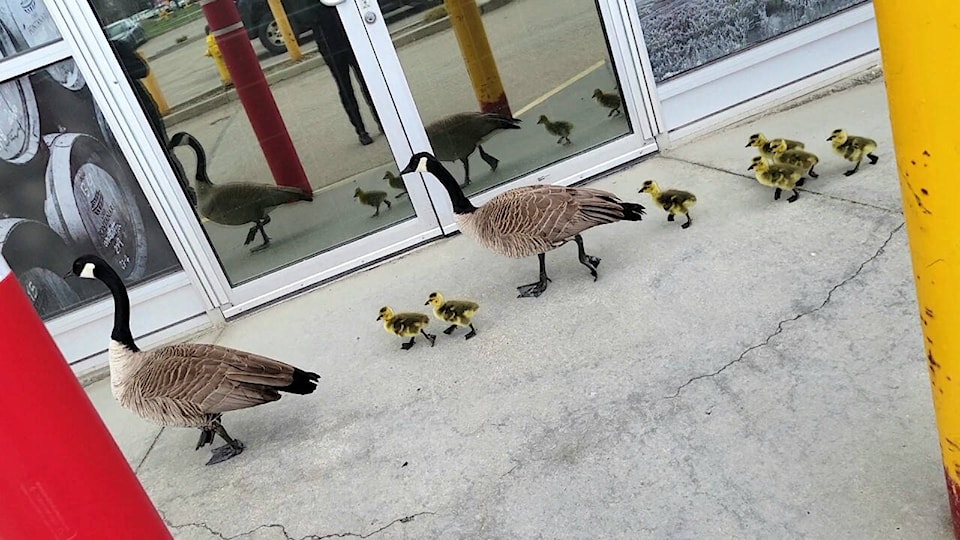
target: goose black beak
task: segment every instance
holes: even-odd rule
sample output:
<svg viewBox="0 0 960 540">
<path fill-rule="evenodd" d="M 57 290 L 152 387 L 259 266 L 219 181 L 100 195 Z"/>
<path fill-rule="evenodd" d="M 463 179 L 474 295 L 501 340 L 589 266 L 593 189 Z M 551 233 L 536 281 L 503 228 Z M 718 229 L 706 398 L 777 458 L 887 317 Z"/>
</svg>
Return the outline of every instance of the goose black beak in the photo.
<svg viewBox="0 0 960 540">
<path fill-rule="evenodd" d="M 430 304 L 429 299 L 428 301 L 424 303 L 424 306 L 426 306 Z"/>
<path fill-rule="evenodd" d="M 745 148 L 748 147 L 752 146 L 752 144 L 753 143 L 749 142 L 745 145 Z"/>
<path fill-rule="evenodd" d="M 400 175 L 410 174 L 416 170 L 416 165 L 411 164 L 406 167 L 400 171 Z"/>
<path fill-rule="evenodd" d="M 748 168 L 747 170 L 749 171 L 750 170 L 754 169 L 755 165 L 756 164 L 751 164 Z"/>
<path fill-rule="evenodd" d="M 830 141 L 835 137 L 831 135 L 831 136 L 826 139 L 826 141 Z"/>
<path fill-rule="evenodd" d="M 382 315 L 379 315 L 376 320 L 377 321 L 381 320 L 382 319 Z"/>
</svg>

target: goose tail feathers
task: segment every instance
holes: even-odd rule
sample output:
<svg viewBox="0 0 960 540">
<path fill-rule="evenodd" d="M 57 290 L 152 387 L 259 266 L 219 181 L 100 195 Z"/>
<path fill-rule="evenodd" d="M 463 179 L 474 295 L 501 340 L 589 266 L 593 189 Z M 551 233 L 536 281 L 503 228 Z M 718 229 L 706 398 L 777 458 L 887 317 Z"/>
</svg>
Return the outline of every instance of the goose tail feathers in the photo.
<svg viewBox="0 0 960 540">
<path fill-rule="evenodd" d="M 624 216 L 623 219 L 629 221 L 641 221 L 645 213 L 645 207 L 637 203 L 623 202 L 622 204 Z"/>
<path fill-rule="evenodd" d="M 287 386 L 279 388 L 276 390 L 302 395 L 310 394 L 316 390 L 317 382 L 320 377 L 318 374 L 305 371 L 295 368 L 293 376 L 293 381 Z"/>
</svg>

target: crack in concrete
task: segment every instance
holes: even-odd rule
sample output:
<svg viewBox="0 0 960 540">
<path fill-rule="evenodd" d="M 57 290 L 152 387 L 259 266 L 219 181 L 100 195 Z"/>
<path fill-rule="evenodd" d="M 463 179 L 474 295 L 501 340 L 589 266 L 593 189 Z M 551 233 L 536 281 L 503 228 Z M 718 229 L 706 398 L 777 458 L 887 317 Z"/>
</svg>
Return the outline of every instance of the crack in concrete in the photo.
<svg viewBox="0 0 960 540">
<path fill-rule="evenodd" d="M 837 201 L 844 202 L 882 211 L 888 213 L 902 214 L 902 210 L 888 208 L 846 198 L 820 192 L 810 189 L 807 185 L 796 188 L 803 192 Z M 719 167 L 686 159 L 660 154 L 659 157 L 666 159 L 701 167 L 741 178 L 755 180 L 755 176 L 751 175 L 729 170 Z"/>
<path fill-rule="evenodd" d="M 230 536 L 226 536 L 222 533 L 214 529 L 204 522 L 195 522 L 178 525 L 173 524 L 166 520 L 169 527 L 176 529 L 191 527 L 204 530 L 223 540 L 230 540 L 237 539 L 263 529 L 279 529 L 286 540 L 321 540 L 331 538 L 341 538 L 354 537 L 364 539 L 369 538 L 385 530 L 398 523 L 408 523 L 421 516 L 428 515 L 437 515 L 433 512 L 424 511 L 395 519 L 378 529 L 366 534 L 349 532 L 320 535 L 312 534 L 297 538 L 290 535 L 283 524 L 264 524 L 247 531 Z"/>
<path fill-rule="evenodd" d="M 134 469 L 134 473 L 138 474 L 141 468 L 144 464 L 150 454 L 157 443 L 160 437 L 165 429 L 165 426 L 161 426 L 155 437 L 151 443 L 143 457 L 139 462 Z"/>
<path fill-rule="evenodd" d="M 897 232 L 904 228 L 906 223 L 902 222 L 892 230 L 886 239 L 875 253 L 861 263 L 856 271 L 832 287 L 828 292 L 823 302 L 814 308 L 778 322 L 776 330 L 759 343 L 752 345 L 744 350 L 734 359 L 728 362 L 713 372 L 694 376 L 678 387 L 675 393 L 661 399 L 673 399 L 679 397 L 684 388 L 696 381 L 717 376 L 728 368 L 742 361 L 748 353 L 765 346 L 775 337 L 783 332 L 785 323 L 793 322 L 824 309 L 831 300 L 834 293 L 840 288 L 859 276 L 867 265 L 878 258 L 882 254 Z"/>
</svg>

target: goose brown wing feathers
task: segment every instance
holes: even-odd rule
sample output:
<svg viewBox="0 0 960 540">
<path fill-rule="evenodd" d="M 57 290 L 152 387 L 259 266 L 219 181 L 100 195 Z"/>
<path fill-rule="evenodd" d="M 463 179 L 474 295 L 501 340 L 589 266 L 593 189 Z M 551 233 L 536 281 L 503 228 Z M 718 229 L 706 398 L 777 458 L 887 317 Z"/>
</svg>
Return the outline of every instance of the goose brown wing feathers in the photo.
<svg viewBox="0 0 960 540">
<path fill-rule="evenodd" d="M 246 408 L 280 399 L 280 390 L 285 390 L 296 382 L 297 372 L 304 373 L 290 365 L 261 356 L 220 346 L 201 344 L 183 344 L 159 348 L 150 352 L 151 357 L 138 374 L 139 392 L 143 401 L 157 401 L 177 403 L 182 409 L 211 414 Z"/>
<path fill-rule="evenodd" d="M 505 256 L 518 258 L 551 250 L 562 245 L 581 232 L 594 226 L 615 222 L 625 218 L 626 204 L 611 193 L 599 189 L 538 185 L 518 188 L 501 194 L 479 208 L 470 219 L 476 239 L 490 249 Z M 643 210 L 638 204 L 636 209 L 629 210 L 635 214 L 634 219 L 638 219 Z"/>
</svg>

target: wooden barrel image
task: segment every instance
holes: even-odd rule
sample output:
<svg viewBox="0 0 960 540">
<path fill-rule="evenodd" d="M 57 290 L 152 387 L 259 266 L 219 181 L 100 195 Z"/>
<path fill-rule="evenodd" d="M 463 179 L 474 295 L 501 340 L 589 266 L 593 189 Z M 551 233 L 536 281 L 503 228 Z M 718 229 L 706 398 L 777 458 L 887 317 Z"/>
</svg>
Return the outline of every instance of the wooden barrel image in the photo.
<svg viewBox="0 0 960 540">
<path fill-rule="evenodd" d="M 0 9 L 0 21 L 7 30 L 13 42 L 14 47 L 8 54 L 25 51 L 37 47 L 59 40 L 61 36 L 57 27 L 45 5 L 45 0 L 20 0 L 4 2 Z M 77 90 L 85 86 L 85 81 L 75 61 L 68 59 L 46 67 L 45 71 L 62 85 L 70 90 Z"/>
<path fill-rule="evenodd" d="M 38 152 L 40 137 L 40 120 L 37 103 L 30 78 L 23 77 L 0 84 L 0 159 L 15 164 L 22 164 L 31 160 Z M 15 47 L 6 27 L 0 25 L 0 57 L 6 57 L 15 53 Z"/>
<path fill-rule="evenodd" d="M 50 317 L 60 313 L 81 302 L 80 295 L 60 276 L 70 269 L 71 254 L 62 238 L 47 225 L 35 220 L 8 217 L 0 219 L 0 251 L 41 317 Z"/>
<path fill-rule="evenodd" d="M 51 228 L 69 241 L 83 245 L 92 245 L 95 251 L 115 268 L 125 281 L 138 279 L 145 274 L 147 259 L 147 238 L 143 219 L 135 198 L 136 181 L 115 158 L 111 151 L 95 138 L 85 134 L 65 133 L 48 135 L 43 138 L 51 153 L 46 172 L 47 195 L 44 204 L 45 215 Z"/>
</svg>

